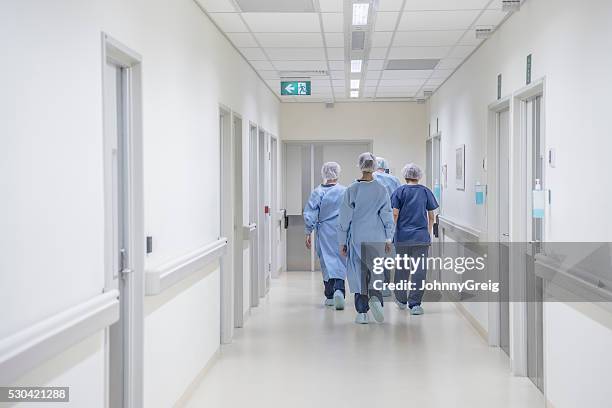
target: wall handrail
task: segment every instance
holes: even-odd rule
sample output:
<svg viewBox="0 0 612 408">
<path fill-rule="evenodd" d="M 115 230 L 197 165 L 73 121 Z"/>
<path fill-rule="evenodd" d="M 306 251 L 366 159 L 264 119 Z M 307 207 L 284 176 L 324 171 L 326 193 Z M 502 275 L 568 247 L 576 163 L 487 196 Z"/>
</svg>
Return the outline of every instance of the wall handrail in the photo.
<svg viewBox="0 0 612 408">
<path fill-rule="evenodd" d="M 145 296 L 151 296 L 156 295 L 201 269 L 208 264 L 223 256 L 227 248 L 228 242 L 224 237 L 176 259 L 151 269 L 145 270 Z"/>
<path fill-rule="evenodd" d="M 26 328 L 0 341 L 0 384 L 8 385 L 48 360 L 88 337 L 106 328 L 119 320 L 119 290 L 110 290 L 49 317 Z"/>
<path fill-rule="evenodd" d="M 456 221 L 440 214 L 438 217 L 440 224 L 452 230 L 455 230 L 461 233 L 468 241 L 472 242 L 476 242 L 480 241 L 480 231 L 467 226 L 463 225 Z"/>
</svg>

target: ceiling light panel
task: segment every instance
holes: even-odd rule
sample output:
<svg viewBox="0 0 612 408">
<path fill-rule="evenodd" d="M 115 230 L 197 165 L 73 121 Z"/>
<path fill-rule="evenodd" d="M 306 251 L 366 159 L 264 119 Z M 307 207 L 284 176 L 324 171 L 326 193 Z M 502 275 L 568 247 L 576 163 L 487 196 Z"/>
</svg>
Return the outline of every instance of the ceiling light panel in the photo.
<svg viewBox="0 0 612 408">
<path fill-rule="evenodd" d="M 459 10 L 457 11 L 425 11 L 407 12 L 403 13 L 398 29 L 400 31 L 431 30 L 459 30 L 469 28 L 479 14 L 481 10 Z"/>
<path fill-rule="evenodd" d="M 368 24 L 368 19 L 370 3 L 353 3 L 352 8 L 352 26 L 364 26 Z"/>
<path fill-rule="evenodd" d="M 200 4 L 206 11 L 210 13 L 217 12 L 235 12 L 237 11 L 234 6 L 231 0 L 196 0 L 196 2 Z"/>
<path fill-rule="evenodd" d="M 242 16 L 253 32 L 268 33 L 299 33 L 320 32 L 320 24 L 316 13 L 243 13 Z"/>
<path fill-rule="evenodd" d="M 239 14 L 235 13 L 211 13 L 210 15 L 211 17 L 223 32 L 227 33 L 238 32 L 248 32 L 247 28 L 244 24 Z"/>
<path fill-rule="evenodd" d="M 343 0 L 319 0 L 320 10 L 322 12 L 342 12 L 343 10 Z"/>
<path fill-rule="evenodd" d="M 406 2 L 405 11 L 421 10 L 419 11 L 428 10 L 481 10 L 485 8 L 489 0 L 410 0 Z"/>
<path fill-rule="evenodd" d="M 360 59 L 356 59 L 358 60 L 352 60 L 351 63 L 351 73 L 360 73 L 362 70 L 362 60 Z"/>
<path fill-rule="evenodd" d="M 312 0 L 234 0 L 242 12 L 261 12 L 276 13 L 299 12 L 314 12 L 315 10 Z"/>
<path fill-rule="evenodd" d="M 323 23 L 324 31 L 327 33 L 337 32 L 336 33 L 344 32 L 343 13 L 321 13 Z"/>
<path fill-rule="evenodd" d="M 353 90 L 350 93 L 350 97 L 353 98 L 358 98 L 359 96 L 359 91 Z"/>
<path fill-rule="evenodd" d="M 272 61 L 280 61 L 287 60 L 285 61 L 300 60 L 312 61 L 315 60 L 325 60 L 325 53 L 323 48 L 266 48 L 266 52 Z"/>
<path fill-rule="evenodd" d="M 461 37 L 465 32 L 465 30 L 446 30 L 442 31 L 415 31 L 397 32 L 393 41 L 393 46 L 451 46 L 457 43 Z"/>
<path fill-rule="evenodd" d="M 359 89 L 360 85 L 360 80 L 358 79 L 353 79 L 350 81 L 350 85 L 351 89 Z"/>
<path fill-rule="evenodd" d="M 319 47 L 323 47 L 323 42 L 320 33 L 284 33 L 280 35 L 276 33 L 257 33 L 255 36 L 263 48 L 277 47 L 282 48 L 295 48 L 310 47 L 314 48 Z"/>
<path fill-rule="evenodd" d="M 399 16 L 399 12 L 378 12 L 376 16 L 375 31 L 394 31 L 397 23 L 397 20 Z"/>
</svg>

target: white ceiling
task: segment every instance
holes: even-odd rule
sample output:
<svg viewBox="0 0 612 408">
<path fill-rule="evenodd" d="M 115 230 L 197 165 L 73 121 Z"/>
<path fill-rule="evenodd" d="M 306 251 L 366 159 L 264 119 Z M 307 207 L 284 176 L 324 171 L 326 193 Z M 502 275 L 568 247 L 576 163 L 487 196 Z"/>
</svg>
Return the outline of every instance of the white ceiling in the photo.
<svg viewBox="0 0 612 408">
<path fill-rule="evenodd" d="M 367 0 L 312 0 L 315 12 L 241 12 L 238 0 L 196 0 L 272 89 L 280 97 L 281 71 L 322 70 L 328 73 L 323 76 L 312 76 L 312 96 L 292 97 L 281 97 L 283 101 L 301 101 L 325 102 L 350 100 L 350 79 L 361 79 L 359 100 L 398 98 L 413 100 L 424 98 L 424 91 L 433 91 L 442 84 L 482 41 L 475 38 L 475 26 L 498 26 L 507 15 L 501 9 L 501 0 L 369 0 L 373 6 L 368 25 L 368 39 L 361 73 L 350 73 L 350 47 L 352 3 L 363 3 Z M 432 70 L 410 71 L 383 71 L 388 59 L 440 59 L 440 63 Z M 265 4 L 274 6 L 275 2 L 292 2 L 305 0 L 268 0 Z"/>
</svg>

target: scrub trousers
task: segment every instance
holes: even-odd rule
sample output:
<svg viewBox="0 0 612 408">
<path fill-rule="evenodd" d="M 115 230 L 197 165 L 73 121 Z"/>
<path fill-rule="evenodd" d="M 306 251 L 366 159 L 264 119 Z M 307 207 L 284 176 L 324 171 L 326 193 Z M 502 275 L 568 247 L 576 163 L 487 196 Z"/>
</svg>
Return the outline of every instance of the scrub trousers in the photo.
<svg viewBox="0 0 612 408">
<path fill-rule="evenodd" d="M 395 290 L 394 293 L 397 301 L 403 304 L 408 304 L 409 308 L 420 305 L 425 291 L 421 289 L 426 279 L 427 272 L 426 261 L 428 255 L 429 245 L 400 245 L 396 247 L 397 253 L 403 257 L 405 254 L 414 259 L 423 258 L 412 275 L 410 270 L 400 269 L 395 269 L 394 283 L 398 283 L 410 279 L 411 285 L 414 289 L 409 291 L 405 290 Z"/>
<path fill-rule="evenodd" d="M 331 278 L 327 281 L 324 281 L 324 292 L 327 299 L 333 299 L 333 296 L 336 290 L 340 290 L 345 298 L 345 280 L 336 278 Z"/>
</svg>

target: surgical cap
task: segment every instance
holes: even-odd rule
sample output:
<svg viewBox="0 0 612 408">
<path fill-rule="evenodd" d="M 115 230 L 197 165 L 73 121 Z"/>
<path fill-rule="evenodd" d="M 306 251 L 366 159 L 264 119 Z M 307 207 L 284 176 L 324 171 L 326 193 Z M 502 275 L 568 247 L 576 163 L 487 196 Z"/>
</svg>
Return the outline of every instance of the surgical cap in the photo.
<svg viewBox="0 0 612 408">
<path fill-rule="evenodd" d="M 321 175 L 324 180 L 334 180 L 338 179 L 341 171 L 341 168 L 339 164 L 335 162 L 327 162 L 325 163 L 324 163 L 321 169 Z"/>
<path fill-rule="evenodd" d="M 377 163 L 376 158 L 372 153 L 368 152 L 364 153 L 359 156 L 359 167 L 361 171 L 366 172 L 373 172 L 377 170 Z"/>
<path fill-rule="evenodd" d="M 422 179 L 422 171 L 417 165 L 413 163 L 408 163 L 410 164 L 405 165 L 402 170 L 402 174 L 405 179 L 418 180 Z"/>
<path fill-rule="evenodd" d="M 386 170 L 390 168 L 386 159 L 382 157 L 377 157 L 377 161 L 378 169 L 382 169 Z"/>
</svg>

